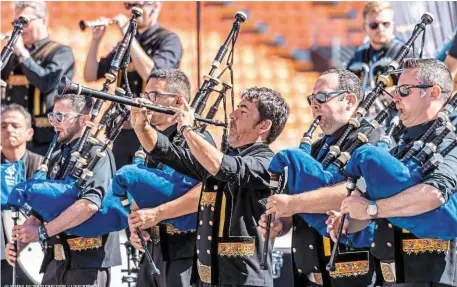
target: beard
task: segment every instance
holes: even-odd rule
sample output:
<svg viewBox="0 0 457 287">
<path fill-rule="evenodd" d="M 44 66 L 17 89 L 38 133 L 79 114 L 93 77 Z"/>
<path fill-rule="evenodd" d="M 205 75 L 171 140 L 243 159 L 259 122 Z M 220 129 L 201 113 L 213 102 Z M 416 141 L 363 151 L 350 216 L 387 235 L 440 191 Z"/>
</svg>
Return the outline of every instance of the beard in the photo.
<svg viewBox="0 0 457 287">
<path fill-rule="evenodd" d="M 72 141 L 76 134 L 80 131 L 81 127 L 77 122 L 75 125 L 70 126 L 70 127 L 67 131 L 66 135 L 60 138 L 59 141 L 60 143 L 64 144 L 68 144 Z"/>
</svg>

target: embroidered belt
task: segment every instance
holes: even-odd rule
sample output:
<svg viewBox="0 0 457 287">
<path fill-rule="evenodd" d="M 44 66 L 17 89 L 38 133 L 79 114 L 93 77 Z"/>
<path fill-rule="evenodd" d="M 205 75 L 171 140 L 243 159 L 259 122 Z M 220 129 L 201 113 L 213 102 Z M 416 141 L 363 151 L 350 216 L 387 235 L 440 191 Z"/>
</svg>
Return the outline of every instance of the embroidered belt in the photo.
<svg viewBox="0 0 457 287">
<path fill-rule="evenodd" d="M 254 256 L 255 254 L 255 243 L 253 242 L 219 242 L 218 245 L 218 255 L 223 256 L 235 257 L 248 256 Z"/>
<path fill-rule="evenodd" d="M 430 239 L 403 239 L 402 242 L 403 251 L 409 255 L 414 254 L 420 254 L 428 252 L 433 253 L 431 252 L 444 253 L 449 250 L 449 241 L 446 241 L 438 239 Z"/>
<path fill-rule="evenodd" d="M 314 283 L 315 284 L 319 285 L 323 285 L 323 280 L 322 273 L 312 273 L 314 272 L 307 274 L 307 279 L 308 277 L 309 281 Z"/>
<path fill-rule="evenodd" d="M 211 284 L 211 266 L 203 265 L 198 259 L 197 262 L 197 267 L 199 275 L 201 281 L 205 283 Z"/>
<path fill-rule="evenodd" d="M 170 224 L 166 224 L 166 230 L 167 234 L 173 235 L 177 234 L 190 233 L 195 232 L 195 229 L 184 231 L 180 230 L 176 228 L 172 225 Z"/>
<path fill-rule="evenodd" d="M 101 247 L 102 245 L 102 236 L 98 236 L 100 237 L 92 238 L 84 238 L 82 237 L 67 239 L 68 245 L 69 243 L 70 250 L 75 251 L 81 251 L 89 249 L 97 249 Z"/>
<path fill-rule="evenodd" d="M 354 276 L 358 276 L 367 274 L 369 270 L 369 263 L 366 259 L 362 261 L 343 262 L 337 263 L 335 265 L 335 271 L 328 272 L 332 278 L 337 278 Z"/>
<path fill-rule="evenodd" d="M 53 244 L 54 252 L 54 258 L 57 262 L 58 261 L 66 260 L 66 258 L 63 245 L 61 244 L 55 244 L 54 246 Z"/>
<path fill-rule="evenodd" d="M 200 203 L 201 206 L 206 205 L 210 205 L 214 207 L 215 205 L 216 200 L 217 192 L 202 192 L 202 197 Z"/>
<path fill-rule="evenodd" d="M 395 263 L 393 262 L 391 263 L 383 262 L 381 260 L 380 265 L 382 274 L 385 282 L 392 283 L 396 282 L 396 278 Z"/>
<path fill-rule="evenodd" d="M 189 233 L 195 232 L 195 230 L 191 230 L 183 231 L 176 228 L 172 225 L 170 224 L 166 224 L 166 233 L 170 235 L 184 234 Z M 151 228 L 151 232 L 150 233 L 152 242 L 156 245 L 159 245 L 160 241 L 160 230 L 159 226 L 155 226 Z"/>
<path fill-rule="evenodd" d="M 7 82 L 9 87 L 16 86 L 24 86 L 28 87 L 30 83 L 27 79 L 25 75 L 9 75 Z"/>
</svg>

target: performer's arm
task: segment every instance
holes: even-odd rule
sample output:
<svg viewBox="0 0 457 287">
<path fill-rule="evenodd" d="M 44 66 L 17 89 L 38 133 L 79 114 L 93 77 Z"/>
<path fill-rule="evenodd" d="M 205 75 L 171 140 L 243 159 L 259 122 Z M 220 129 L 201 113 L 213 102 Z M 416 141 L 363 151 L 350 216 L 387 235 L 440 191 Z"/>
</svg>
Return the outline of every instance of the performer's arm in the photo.
<svg viewBox="0 0 457 287">
<path fill-rule="evenodd" d="M 341 183 L 336 185 L 322 188 L 317 190 L 305 192 L 299 194 L 291 195 L 282 194 L 270 196 L 267 201 L 267 214 L 275 213 L 279 217 L 287 217 L 301 213 L 315 213 L 324 214 L 329 210 L 339 210 L 343 199 L 347 196 L 346 183 Z"/>
<path fill-rule="evenodd" d="M 198 184 L 185 194 L 178 198 L 169 202 L 163 204 L 154 208 L 146 208 L 134 211 L 130 214 L 129 219 L 129 224 L 131 224 L 135 227 L 139 227 L 140 229 L 144 229 L 156 226 L 160 222 L 164 220 L 178 217 L 193 213 L 197 211 L 202 185 Z"/>
<path fill-rule="evenodd" d="M 77 201 L 56 218 L 48 223 L 46 226 L 46 229 L 48 236 L 53 236 L 79 225 L 87 220 L 98 211 L 98 206 L 88 200 L 85 199 L 81 199 Z"/>
</svg>

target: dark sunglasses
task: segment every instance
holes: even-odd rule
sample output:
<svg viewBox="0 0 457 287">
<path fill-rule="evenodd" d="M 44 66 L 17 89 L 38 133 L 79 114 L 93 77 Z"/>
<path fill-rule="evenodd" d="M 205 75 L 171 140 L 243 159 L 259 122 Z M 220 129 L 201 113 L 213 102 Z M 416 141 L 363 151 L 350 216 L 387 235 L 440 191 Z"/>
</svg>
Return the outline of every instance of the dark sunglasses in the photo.
<svg viewBox="0 0 457 287">
<path fill-rule="evenodd" d="M 141 8 L 145 6 L 152 5 L 153 3 L 153 1 L 147 1 L 142 4 L 138 3 L 122 3 L 124 4 L 124 8 L 127 10 L 129 10 L 135 7 Z"/>
<path fill-rule="evenodd" d="M 412 88 L 417 88 L 424 89 L 428 88 L 433 87 L 433 85 L 423 84 L 415 85 L 411 85 L 406 84 L 399 86 L 395 87 L 395 92 L 401 96 L 401 97 L 405 97 L 409 96 L 411 87 Z"/>
<path fill-rule="evenodd" d="M 329 100 L 332 96 L 343 94 L 349 92 L 346 90 L 339 90 L 335 91 L 325 92 L 320 92 L 316 94 L 309 95 L 307 98 L 307 100 L 310 106 L 311 106 L 313 100 L 315 100 L 321 104 L 323 104 Z"/>
<path fill-rule="evenodd" d="M 156 91 L 152 91 L 150 92 L 141 93 L 140 96 L 141 97 L 147 99 L 154 102 L 156 101 L 158 96 L 161 97 L 167 97 L 165 96 L 172 97 L 178 97 L 178 95 L 171 93 L 163 93 Z"/>
<path fill-rule="evenodd" d="M 73 112 L 51 112 L 49 113 L 48 114 L 48 119 L 50 123 L 56 122 L 60 123 L 64 122 L 67 116 L 76 116 L 75 117 L 83 115 L 84 114 L 81 114 Z M 70 118 L 72 117 L 68 117 Z"/>
<path fill-rule="evenodd" d="M 389 28 L 391 24 L 390 22 L 379 22 L 381 23 L 375 22 L 371 22 L 373 23 L 368 23 L 368 25 L 370 28 L 370 29 L 374 30 L 378 29 L 379 26 L 382 25 L 385 27 L 383 28 Z"/>
</svg>

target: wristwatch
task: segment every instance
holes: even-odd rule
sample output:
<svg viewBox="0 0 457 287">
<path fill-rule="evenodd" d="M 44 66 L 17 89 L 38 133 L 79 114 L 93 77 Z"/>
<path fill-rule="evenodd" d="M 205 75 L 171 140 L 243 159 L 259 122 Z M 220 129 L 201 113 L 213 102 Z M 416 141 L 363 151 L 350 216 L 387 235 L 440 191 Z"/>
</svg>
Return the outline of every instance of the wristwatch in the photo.
<svg viewBox="0 0 457 287">
<path fill-rule="evenodd" d="M 179 133 L 183 135 L 184 135 L 184 132 L 189 129 L 191 129 L 193 128 L 189 125 L 184 125 L 180 128 Z"/>
<path fill-rule="evenodd" d="M 378 208 L 375 201 L 370 201 L 369 206 L 367 208 L 367 213 L 372 219 L 377 218 L 378 214 Z"/>
<path fill-rule="evenodd" d="M 45 227 L 44 224 L 40 224 L 38 227 L 38 231 L 39 239 L 40 242 L 43 242 L 49 239 L 49 236 L 48 235 Z"/>
</svg>

